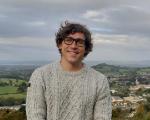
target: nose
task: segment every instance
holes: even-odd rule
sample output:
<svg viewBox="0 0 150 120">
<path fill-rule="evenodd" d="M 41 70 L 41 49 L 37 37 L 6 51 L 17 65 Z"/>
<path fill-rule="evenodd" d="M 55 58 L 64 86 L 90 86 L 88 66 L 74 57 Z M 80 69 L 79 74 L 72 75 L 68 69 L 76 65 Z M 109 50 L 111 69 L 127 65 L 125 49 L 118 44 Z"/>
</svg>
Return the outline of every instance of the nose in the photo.
<svg viewBox="0 0 150 120">
<path fill-rule="evenodd" d="M 77 42 L 76 41 L 72 41 L 74 42 L 70 45 L 75 48 L 77 47 Z"/>
</svg>

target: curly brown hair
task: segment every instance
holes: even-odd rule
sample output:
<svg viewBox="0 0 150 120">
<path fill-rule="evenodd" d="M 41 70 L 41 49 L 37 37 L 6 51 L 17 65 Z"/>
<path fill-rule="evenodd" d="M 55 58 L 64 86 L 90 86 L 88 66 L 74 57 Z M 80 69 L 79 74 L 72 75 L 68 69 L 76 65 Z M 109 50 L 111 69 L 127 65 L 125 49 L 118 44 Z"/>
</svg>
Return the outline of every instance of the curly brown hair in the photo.
<svg viewBox="0 0 150 120">
<path fill-rule="evenodd" d="M 56 34 L 56 40 L 55 38 L 58 49 L 60 44 L 62 44 L 62 41 L 70 34 L 77 32 L 83 33 L 85 37 L 85 52 L 84 57 L 86 57 L 89 53 L 90 52 L 92 51 L 93 45 L 91 36 L 91 32 L 87 29 L 85 25 L 82 25 L 78 23 L 71 23 L 67 21 L 65 21 L 63 26 L 63 24 L 61 24 L 59 29 L 57 33 Z M 59 49 L 60 54 L 61 52 L 61 50 Z"/>
</svg>

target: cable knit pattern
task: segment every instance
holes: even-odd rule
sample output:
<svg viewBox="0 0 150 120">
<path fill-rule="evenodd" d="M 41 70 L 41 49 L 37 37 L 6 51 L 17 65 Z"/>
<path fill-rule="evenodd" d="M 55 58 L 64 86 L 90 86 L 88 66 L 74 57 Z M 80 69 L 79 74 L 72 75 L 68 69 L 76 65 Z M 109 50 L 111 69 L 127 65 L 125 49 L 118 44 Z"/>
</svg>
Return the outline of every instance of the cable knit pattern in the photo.
<svg viewBox="0 0 150 120">
<path fill-rule="evenodd" d="M 63 70 L 59 62 L 54 62 L 54 63 L 46 65 L 42 67 L 38 68 L 33 72 L 29 82 L 31 83 L 30 88 L 29 86 L 27 90 L 26 107 L 27 120 L 111 120 L 111 110 L 112 112 L 111 103 L 111 99 L 108 82 L 105 76 L 104 75 L 85 65 L 80 71 L 74 72 L 68 72 Z"/>
</svg>

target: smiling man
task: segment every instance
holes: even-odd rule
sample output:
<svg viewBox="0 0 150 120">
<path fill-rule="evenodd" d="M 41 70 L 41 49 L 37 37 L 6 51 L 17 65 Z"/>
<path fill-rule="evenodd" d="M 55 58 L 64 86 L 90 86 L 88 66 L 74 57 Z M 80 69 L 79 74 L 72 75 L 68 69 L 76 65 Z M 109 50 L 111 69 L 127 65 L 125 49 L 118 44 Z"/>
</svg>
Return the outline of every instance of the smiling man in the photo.
<svg viewBox="0 0 150 120">
<path fill-rule="evenodd" d="M 56 34 L 56 43 L 58 48 L 61 55 L 61 59 L 50 64 L 41 67 L 37 69 L 33 72 L 29 82 L 30 82 L 30 86 L 28 88 L 27 93 L 26 106 L 27 120 L 111 120 L 111 110 L 112 112 L 111 103 L 111 99 L 108 82 L 106 78 L 102 73 L 98 72 L 91 68 L 87 66 L 82 62 L 85 57 L 92 51 L 93 46 L 90 31 L 86 28 L 87 27 L 77 23 L 73 23 L 65 22 L 65 24 L 61 26 Z"/>
</svg>

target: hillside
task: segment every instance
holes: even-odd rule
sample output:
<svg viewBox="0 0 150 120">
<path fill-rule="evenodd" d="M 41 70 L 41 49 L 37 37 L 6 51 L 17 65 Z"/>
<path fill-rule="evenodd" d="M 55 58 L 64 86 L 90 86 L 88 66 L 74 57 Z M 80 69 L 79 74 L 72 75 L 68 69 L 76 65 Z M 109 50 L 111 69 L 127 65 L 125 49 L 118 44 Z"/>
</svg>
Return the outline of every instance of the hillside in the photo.
<svg viewBox="0 0 150 120">
<path fill-rule="evenodd" d="M 34 69 L 38 67 L 39 66 L 33 65 L 0 65 L 0 78 L 9 78 L 20 79 L 29 80 L 30 77 L 32 72 L 33 72 Z"/>
<path fill-rule="evenodd" d="M 132 75 L 136 76 L 135 75 L 137 76 L 146 75 L 150 74 L 150 67 L 141 67 L 143 68 L 139 67 L 125 67 L 119 66 L 109 65 L 105 63 L 101 63 L 103 64 L 99 64 L 91 67 L 98 71 L 103 73 L 104 74 L 108 76 L 134 76 Z"/>
</svg>

